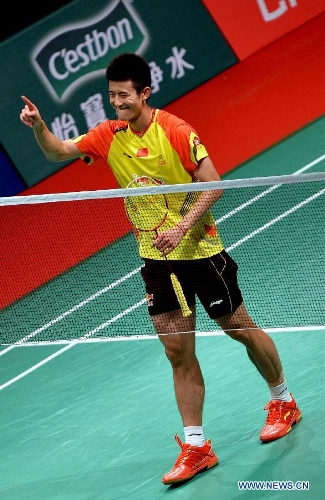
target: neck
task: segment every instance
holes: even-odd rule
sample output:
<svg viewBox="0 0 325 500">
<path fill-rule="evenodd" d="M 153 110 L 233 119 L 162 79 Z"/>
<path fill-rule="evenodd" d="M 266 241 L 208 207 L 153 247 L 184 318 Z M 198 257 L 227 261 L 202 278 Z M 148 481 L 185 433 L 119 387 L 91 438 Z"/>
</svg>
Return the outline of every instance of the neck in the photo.
<svg viewBox="0 0 325 500">
<path fill-rule="evenodd" d="M 140 115 L 137 119 L 130 121 L 129 120 L 130 125 L 135 132 L 137 133 L 141 133 L 145 131 L 151 122 L 153 117 L 153 110 L 146 104 Z"/>
</svg>

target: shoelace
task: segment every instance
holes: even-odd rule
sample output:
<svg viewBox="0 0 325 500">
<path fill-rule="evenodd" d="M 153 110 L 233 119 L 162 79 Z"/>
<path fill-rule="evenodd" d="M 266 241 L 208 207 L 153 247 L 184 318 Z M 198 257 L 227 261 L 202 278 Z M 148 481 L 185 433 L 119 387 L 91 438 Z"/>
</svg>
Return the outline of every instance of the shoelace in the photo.
<svg viewBox="0 0 325 500">
<path fill-rule="evenodd" d="M 190 467 L 194 466 L 199 462 L 201 461 L 204 456 L 204 455 L 197 451 L 192 448 L 188 448 L 188 449 L 182 451 L 182 452 L 178 458 L 175 465 L 177 466 L 182 465 L 190 466 Z"/>
<path fill-rule="evenodd" d="M 282 401 L 280 403 L 276 401 L 270 401 L 263 409 L 268 410 L 268 414 L 267 416 L 266 423 L 271 424 L 278 422 L 281 420 L 283 405 Z"/>
<path fill-rule="evenodd" d="M 175 466 L 184 465 L 192 467 L 202 460 L 202 459 L 206 454 L 201 453 L 200 451 L 195 449 L 195 447 L 191 447 L 191 446 L 184 449 L 184 446 L 179 437 L 176 434 L 175 438 L 182 450 L 181 454 L 179 456 L 176 461 Z"/>
</svg>

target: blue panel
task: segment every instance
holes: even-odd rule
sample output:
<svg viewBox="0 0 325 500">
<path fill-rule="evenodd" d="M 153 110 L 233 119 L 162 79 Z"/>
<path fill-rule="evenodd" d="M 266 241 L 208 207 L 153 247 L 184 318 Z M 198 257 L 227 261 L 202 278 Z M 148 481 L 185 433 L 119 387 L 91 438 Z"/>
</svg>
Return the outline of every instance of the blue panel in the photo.
<svg viewBox="0 0 325 500">
<path fill-rule="evenodd" d="M 23 190 L 27 187 L 12 163 L 0 146 L 0 196 L 12 196 L 17 194 Z"/>
</svg>

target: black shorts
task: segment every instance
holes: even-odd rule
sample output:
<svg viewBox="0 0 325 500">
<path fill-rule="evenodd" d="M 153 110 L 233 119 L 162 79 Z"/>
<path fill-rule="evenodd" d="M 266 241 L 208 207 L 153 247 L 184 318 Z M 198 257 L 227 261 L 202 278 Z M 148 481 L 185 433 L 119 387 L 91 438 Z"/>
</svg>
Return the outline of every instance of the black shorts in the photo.
<svg viewBox="0 0 325 500">
<path fill-rule="evenodd" d="M 169 261 L 170 267 L 166 261 L 144 259 L 144 265 L 141 270 L 142 277 L 145 283 L 148 311 L 151 316 L 179 309 L 179 304 L 171 283 L 170 275 L 171 271 L 176 275 L 180 283 L 189 306 L 195 305 L 197 296 L 211 319 L 216 319 L 236 310 L 243 300 L 237 280 L 237 272 L 238 266 L 225 250 L 209 258 L 193 260 Z"/>
</svg>

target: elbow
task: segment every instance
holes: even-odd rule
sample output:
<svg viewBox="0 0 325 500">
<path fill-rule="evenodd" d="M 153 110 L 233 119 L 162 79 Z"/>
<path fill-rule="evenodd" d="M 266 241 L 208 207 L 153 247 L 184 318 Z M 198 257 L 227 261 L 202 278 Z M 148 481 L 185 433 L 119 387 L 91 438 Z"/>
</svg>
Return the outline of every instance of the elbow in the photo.
<svg viewBox="0 0 325 500">
<path fill-rule="evenodd" d="M 62 155 L 57 152 L 53 151 L 50 152 L 46 152 L 44 153 L 47 160 L 51 162 L 58 162 L 63 161 L 66 159 L 62 157 Z"/>
<path fill-rule="evenodd" d="M 217 199 L 220 199 L 224 194 L 224 189 L 219 189 L 217 193 Z"/>
</svg>

